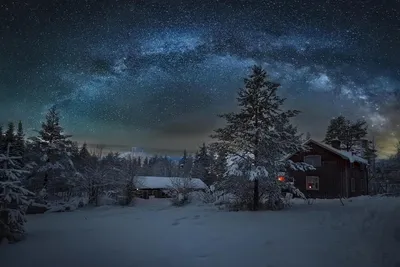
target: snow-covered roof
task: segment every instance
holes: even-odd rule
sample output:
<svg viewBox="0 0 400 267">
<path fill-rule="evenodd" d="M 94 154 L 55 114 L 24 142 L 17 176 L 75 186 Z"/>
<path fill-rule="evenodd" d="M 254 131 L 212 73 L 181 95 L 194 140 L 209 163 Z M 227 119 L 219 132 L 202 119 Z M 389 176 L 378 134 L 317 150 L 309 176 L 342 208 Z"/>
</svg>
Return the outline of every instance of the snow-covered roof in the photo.
<svg viewBox="0 0 400 267">
<path fill-rule="evenodd" d="M 335 154 L 340 156 L 345 159 L 349 160 L 351 163 L 356 162 L 363 164 L 368 164 L 368 161 L 365 159 L 355 155 L 350 152 L 336 149 L 331 146 L 328 145 L 317 141 L 312 139 L 308 139 L 304 144 L 306 145 L 310 143 L 313 143 Z M 292 155 L 287 158 L 294 156 Z"/>
<path fill-rule="evenodd" d="M 164 189 L 172 187 L 177 183 L 185 184 L 192 189 L 205 189 L 208 187 L 207 186 L 201 179 L 197 178 L 193 178 L 171 177 L 166 177 L 146 176 L 139 176 L 138 179 L 138 183 L 137 187 L 140 189 Z"/>
</svg>

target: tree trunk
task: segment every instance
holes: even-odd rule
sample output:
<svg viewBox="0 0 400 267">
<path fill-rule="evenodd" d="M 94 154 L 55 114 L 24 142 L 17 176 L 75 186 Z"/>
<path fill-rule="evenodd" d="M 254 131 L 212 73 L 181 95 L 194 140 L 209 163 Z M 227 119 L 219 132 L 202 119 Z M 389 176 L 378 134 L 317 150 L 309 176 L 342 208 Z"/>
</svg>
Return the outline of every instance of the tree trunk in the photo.
<svg viewBox="0 0 400 267">
<path fill-rule="evenodd" d="M 254 211 L 258 210 L 259 204 L 259 183 L 258 179 L 255 179 L 254 181 L 254 185 L 253 202 L 253 209 Z"/>
</svg>

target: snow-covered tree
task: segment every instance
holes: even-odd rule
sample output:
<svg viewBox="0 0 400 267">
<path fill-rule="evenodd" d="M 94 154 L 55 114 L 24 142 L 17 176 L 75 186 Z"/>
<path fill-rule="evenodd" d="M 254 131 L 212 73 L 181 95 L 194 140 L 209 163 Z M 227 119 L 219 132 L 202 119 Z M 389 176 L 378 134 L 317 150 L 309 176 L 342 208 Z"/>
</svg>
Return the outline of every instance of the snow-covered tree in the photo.
<svg viewBox="0 0 400 267">
<path fill-rule="evenodd" d="M 88 150 L 87 145 L 88 144 L 84 143 L 81 148 L 79 152 L 79 157 L 83 160 L 85 161 L 86 160 L 90 159 L 92 157 Z"/>
<path fill-rule="evenodd" d="M 196 153 L 195 156 L 193 163 L 192 171 L 191 173 L 191 177 L 199 178 L 203 180 L 207 185 L 211 185 L 214 181 L 213 177 L 212 177 L 210 172 L 211 162 L 211 158 L 207 147 L 205 143 L 202 144 L 202 145 Z"/>
<path fill-rule="evenodd" d="M 6 151 L 7 151 L 7 147 L 9 143 L 11 145 L 11 149 L 14 150 L 16 148 L 14 147 L 16 138 L 15 137 L 15 127 L 13 122 L 9 122 L 7 128 L 7 129 L 4 135 L 3 150 Z M 13 153 L 14 154 L 12 150 L 11 153 Z"/>
<path fill-rule="evenodd" d="M 171 178 L 170 179 L 170 185 L 167 190 L 167 195 L 169 195 L 173 204 L 173 205 L 180 206 L 187 204 L 190 200 L 190 194 L 195 186 L 193 179 L 189 177 L 173 177 Z"/>
<path fill-rule="evenodd" d="M 134 158 L 130 157 L 126 159 L 125 159 L 123 163 L 123 167 L 121 168 L 121 172 L 123 183 L 122 182 L 123 188 L 123 196 L 124 198 L 122 204 L 126 205 L 130 205 L 133 201 L 135 197 L 136 188 L 140 186 L 142 181 L 138 178 L 138 173 L 140 169 L 140 165 L 138 164 L 139 162 Z"/>
<path fill-rule="evenodd" d="M 106 157 L 102 158 L 99 158 L 93 155 L 84 162 L 84 166 L 81 175 L 81 179 L 78 185 L 81 191 L 86 193 L 89 198 L 89 203 L 99 205 L 100 197 L 107 194 L 121 194 L 124 189 L 130 177 L 133 177 L 136 171 L 131 164 L 124 164 L 129 162 L 126 160 L 121 159 L 117 153 L 108 153 Z M 84 155 L 85 151 L 81 154 Z"/>
<path fill-rule="evenodd" d="M 149 158 L 147 157 L 145 157 L 141 165 L 141 167 L 139 173 L 140 176 L 148 176 L 152 175 L 152 171 L 151 166 L 149 160 Z"/>
<path fill-rule="evenodd" d="M 179 176 L 182 177 L 190 177 L 193 166 L 193 159 L 190 155 L 189 157 L 185 148 L 182 159 L 179 162 Z"/>
<path fill-rule="evenodd" d="M 28 197 L 32 193 L 23 187 L 21 182 L 22 176 L 26 175 L 26 172 L 19 163 L 21 157 L 15 156 L 11 156 L 10 153 L 11 144 L 9 144 L 5 154 L 0 154 L 0 240 L 5 237 L 11 242 L 18 241 L 22 236 L 25 231 L 24 224 L 26 221 L 25 212 L 29 204 Z"/>
<path fill-rule="evenodd" d="M 42 123 L 41 131 L 38 131 L 38 136 L 31 138 L 32 144 L 32 148 L 37 154 L 36 162 L 37 166 L 35 171 L 36 175 L 31 180 L 31 186 L 33 191 L 37 192 L 45 190 L 49 193 L 56 193 L 68 191 L 73 189 L 77 182 L 78 176 L 71 159 L 71 151 L 72 143 L 70 139 L 71 136 L 65 134 L 63 129 L 60 124 L 60 117 L 59 113 L 55 107 L 51 107 L 46 116 L 46 121 Z"/>
<path fill-rule="evenodd" d="M 172 165 L 170 160 L 166 157 L 155 156 L 150 159 L 149 164 L 151 168 L 150 171 L 150 175 L 156 176 L 171 177 L 172 173 Z"/>
<path fill-rule="evenodd" d="M 220 147 L 220 148 L 214 146 L 214 144 L 210 144 L 210 149 L 209 147 L 211 160 L 210 169 L 210 174 L 215 177 L 215 180 L 218 181 L 222 178 L 223 178 L 225 174 L 227 171 L 227 151 Z"/>
<path fill-rule="evenodd" d="M 135 182 L 135 178 L 128 178 L 124 189 L 124 197 L 122 205 L 127 205 L 127 206 L 131 205 L 135 197 L 135 189 L 136 191 Z"/>
<path fill-rule="evenodd" d="M 326 135 L 324 141 L 327 144 L 332 145 L 333 141 L 337 140 L 341 142 L 341 149 L 353 152 L 361 156 L 363 149 L 360 142 L 367 134 L 367 124 L 365 120 L 358 120 L 353 122 L 343 116 L 339 116 L 332 119 L 327 129 Z"/>
<path fill-rule="evenodd" d="M 20 156 L 23 156 L 25 151 L 25 135 L 23 130 L 23 126 L 21 121 L 19 121 L 17 129 L 17 132 L 15 136 L 15 146 L 16 154 Z"/>
<path fill-rule="evenodd" d="M 237 100 L 240 108 L 240 112 L 221 115 L 228 124 L 223 128 L 217 129 L 212 137 L 218 140 L 215 146 L 226 150 L 230 155 L 227 175 L 233 177 L 244 177 L 253 182 L 253 197 L 252 210 L 258 210 L 260 194 L 259 189 L 260 179 L 267 183 L 266 190 L 267 201 L 270 208 L 275 208 L 281 200 L 281 183 L 277 180 L 278 174 L 288 166 L 297 169 L 303 169 L 303 167 L 283 159 L 286 154 L 306 150 L 302 141 L 302 135 L 297 133 L 297 128 L 290 123 L 290 119 L 299 114 L 297 110 L 282 111 L 282 106 L 285 99 L 278 96 L 277 91 L 280 85 L 270 81 L 265 71 L 260 66 L 254 66 L 249 77 L 244 80 L 245 86 L 239 90 Z"/>
<path fill-rule="evenodd" d="M 4 147 L 4 141 L 5 143 L 4 138 L 3 128 L 1 124 L 0 126 L 0 153 L 1 153 L 5 150 L 3 149 Z"/>
</svg>

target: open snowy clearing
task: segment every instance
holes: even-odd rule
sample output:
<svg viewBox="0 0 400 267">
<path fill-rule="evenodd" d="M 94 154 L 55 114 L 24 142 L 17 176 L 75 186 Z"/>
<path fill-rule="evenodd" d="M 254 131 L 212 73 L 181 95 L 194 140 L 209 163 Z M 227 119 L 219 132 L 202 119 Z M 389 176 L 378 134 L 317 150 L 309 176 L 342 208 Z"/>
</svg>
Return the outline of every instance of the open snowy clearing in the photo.
<svg viewBox="0 0 400 267">
<path fill-rule="evenodd" d="M 43 267 L 102 266 L 135 267 L 164 266 L 178 267 L 207 266 L 261 266 L 266 267 L 311 266 L 388 266 L 400 267 L 400 198 L 363 197 L 344 202 L 346 206 L 341 206 L 339 200 L 327 200 L 308 205 L 302 202 L 296 203 L 292 209 L 276 212 L 232 212 L 218 211 L 213 207 L 192 205 L 181 208 L 171 207 L 166 199 L 139 200 L 136 207 L 104 207 L 80 210 L 68 213 L 54 213 L 42 215 L 28 216 L 28 240 L 12 245 L 5 245 L 0 248 L 1 267 L 39 266 Z"/>
</svg>

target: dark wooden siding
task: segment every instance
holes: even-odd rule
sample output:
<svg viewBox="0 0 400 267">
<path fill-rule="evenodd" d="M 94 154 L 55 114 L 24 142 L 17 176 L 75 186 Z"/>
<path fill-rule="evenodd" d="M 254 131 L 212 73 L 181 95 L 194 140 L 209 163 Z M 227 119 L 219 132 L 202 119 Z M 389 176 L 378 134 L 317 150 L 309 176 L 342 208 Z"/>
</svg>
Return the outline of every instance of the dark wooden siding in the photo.
<svg viewBox="0 0 400 267">
<path fill-rule="evenodd" d="M 298 171 L 289 171 L 289 175 L 295 179 L 295 186 L 301 190 L 306 196 L 314 198 L 337 198 L 342 195 L 346 196 L 346 185 L 344 184 L 347 180 L 348 185 L 349 196 L 356 196 L 362 194 L 361 188 L 361 177 L 366 174 L 361 173 L 361 165 L 357 163 L 354 168 L 349 168 L 348 171 L 351 171 L 351 175 L 356 179 L 356 192 L 351 192 L 351 179 L 346 179 L 345 180 L 346 171 L 346 167 L 350 167 L 350 162 L 340 156 L 313 143 L 309 144 L 310 149 L 308 152 L 296 154 L 289 159 L 295 162 L 304 162 L 304 156 L 311 155 L 321 155 L 321 167 L 316 167 L 316 170 L 304 172 Z M 319 190 L 307 190 L 306 185 L 306 176 L 319 176 Z"/>
<path fill-rule="evenodd" d="M 349 192 L 349 196 L 351 197 L 358 196 L 365 194 L 366 187 L 365 182 L 366 184 L 366 174 L 367 176 L 366 170 L 367 172 L 366 166 L 361 164 L 357 162 L 355 162 L 350 164 L 349 170 L 350 174 L 349 178 L 350 182 L 349 188 L 350 188 Z M 355 190 L 353 193 L 351 190 L 351 178 L 355 178 Z"/>
</svg>

